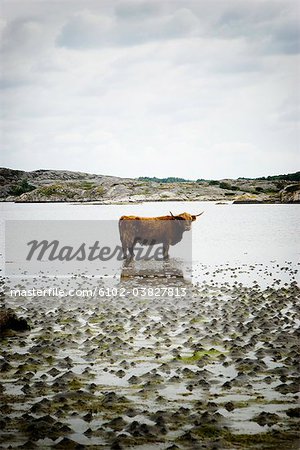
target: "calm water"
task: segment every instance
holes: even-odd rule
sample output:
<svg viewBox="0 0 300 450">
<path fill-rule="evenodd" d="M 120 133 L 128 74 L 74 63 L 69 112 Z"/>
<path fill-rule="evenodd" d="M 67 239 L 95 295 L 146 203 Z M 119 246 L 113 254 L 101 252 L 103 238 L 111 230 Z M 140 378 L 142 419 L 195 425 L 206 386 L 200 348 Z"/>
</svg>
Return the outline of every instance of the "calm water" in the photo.
<svg viewBox="0 0 300 450">
<path fill-rule="evenodd" d="M 2 225 L 5 219 L 25 220 L 39 219 L 58 220 L 88 220 L 117 219 L 123 214 L 135 214 L 143 216 L 151 216 L 164 215 L 170 211 L 174 214 L 184 212 L 196 214 L 204 210 L 204 214 L 193 225 L 193 275 L 195 280 L 202 281 L 211 276 L 211 270 L 219 269 L 214 278 L 222 280 L 229 277 L 242 282 L 249 281 L 249 266 L 252 271 L 251 281 L 262 279 L 267 283 L 275 279 L 289 282 L 292 277 L 297 278 L 297 274 L 293 273 L 291 278 L 290 271 L 297 269 L 300 250 L 298 240 L 300 234 L 299 205 L 284 205 L 279 204 L 269 205 L 217 205 L 211 202 L 160 202 L 126 205 L 100 205 L 56 204 L 25 204 L 3 203 L 0 206 Z M 1 253 L 3 254 L 4 231 L 1 226 Z M 235 268 L 236 272 L 234 276 L 228 276 L 228 267 Z"/>
<path fill-rule="evenodd" d="M 122 427 L 126 432 L 131 421 L 153 425 L 153 412 L 166 414 L 167 435 L 158 435 L 156 443 L 131 448 L 166 449 L 194 423 L 194 414 L 212 414 L 211 404 L 217 408 L 217 430 L 227 427 L 234 433 L 264 433 L 273 429 L 293 431 L 295 426 L 284 411 L 296 407 L 298 328 L 299 322 L 296 309 L 298 290 L 291 282 L 296 280 L 299 257 L 299 205 L 216 205 L 212 203 L 160 203 L 107 206 L 60 204 L 0 204 L 2 221 L 1 234 L 2 255 L 4 244 L 3 219 L 95 220 L 117 219 L 123 214 L 137 214 L 143 216 L 165 215 L 171 210 L 173 214 L 185 211 L 194 214 L 206 211 L 193 226 L 193 265 L 183 278 L 121 278 L 123 260 L 113 278 L 106 279 L 80 275 L 72 278 L 24 277 L 8 280 L 7 285 L 24 288 L 43 287 L 73 288 L 73 282 L 80 288 L 93 288 L 95 283 L 102 289 L 110 285 L 126 290 L 126 295 L 91 296 L 83 298 L 78 294 L 66 297 L 25 295 L 22 299 L 7 292 L 5 303 L 30 322 L 31 331 L 23 336 L 6 340 L 5 355 L 8 365 L 1 373 L 9 400 L 8 418 L 18 419 L 17 428 L 6 427 L 3 436 L 4 448 L 24 444 L 28 438 L 24 433 L 34 407 L 37 414 L 68 426 L 69 432 L 62 431 L 53 436 L 51 427 L 37 445 L 44 449 L 66 436 L 82 444 L 110 448 L 112 434 L 108 420 L 122 417 Z M 139 413 L 132 418 L 117 404 L 103 403 L 107 396 L 115 393 L 123 405 L 123 395 Z M 187 296 L 140 294 L 145 287 L 165 289 L 186 288 Z M 255 422 L 254 418 L 263 412 L 275 414 L 277 422 L 274 428 Z M 173 421 L 173 413 L 181 411 L 183 405 L 188 413 L 181 419 Z M 24 367 L 30 367 L 31 373 L 24 391 Z M 64 400 L 65 391 L 74 394 L 73 400 Z M 41 398 L 50 399 L 49 406 L 40 405 Z M 92 420 L 87 422 L 84 416 L 93 410 Z M 177 266 L 171 250 L 169 264 Z M 64 399 L 56 400 L 58 386 Z M 234 410 L 226 408 L 227 402 L 233 402 Z M 78 383 L 81 388 L 80 394 L 76 395 Z M 188 438 L 185 448 L 191 448 Z M 267 448 L 280 448 L 275 444 Z M 93 383 L 96 392 L 90 391 Z M 244 380 L 239 377 L 242 371 Z"/>
</svg>

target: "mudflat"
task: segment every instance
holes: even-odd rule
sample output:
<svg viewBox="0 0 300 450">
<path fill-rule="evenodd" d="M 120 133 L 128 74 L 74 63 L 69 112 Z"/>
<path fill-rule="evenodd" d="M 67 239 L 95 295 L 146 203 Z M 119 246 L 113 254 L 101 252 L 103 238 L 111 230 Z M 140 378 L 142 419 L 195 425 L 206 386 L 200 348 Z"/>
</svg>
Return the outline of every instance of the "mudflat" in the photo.
<svg viewBox="0 0 300 450">
<path fill-rule="evenodd" d="M 166 285 L 160 279 L 128 279 L 115 283 L 115 289 L 110 296 L 80 297 L 27 297 L 6 299 L 6 304 L 28 320 L 31 331 L 6 333 L 1 338 L 1 375 L 0 394 L 2 406 L 0 444 L 3 449 L 12 446 L 26 448 L 98 448 L 174 449 L 229 448 L 290 449 L 297 448 L 297 420 L 299 416 L 298 397 L 299 377 L 297 372 L 298 354 L 298 335 L 297 304 L 300 291 L 295 281 L 279 285 L 275 282 L 264 289 L 257 284 L 246 286 L 239 283 L 216 282 L 192 283 L 171 277 L 168 284 L 176 293 L 184 291 L 184 296 L 153 296 L 146 286 L 159 288 Z M 81 277 L 74 282 L 78 288 L 92 286 L 96 280 Z M 133 295 L 117 295 L 122 288 Z M 106 289 L 104 281 L 98 280 L 97 285 Z M 145 289 L 142 295 L 138 295 L 141 284 Z"/>
</svg>

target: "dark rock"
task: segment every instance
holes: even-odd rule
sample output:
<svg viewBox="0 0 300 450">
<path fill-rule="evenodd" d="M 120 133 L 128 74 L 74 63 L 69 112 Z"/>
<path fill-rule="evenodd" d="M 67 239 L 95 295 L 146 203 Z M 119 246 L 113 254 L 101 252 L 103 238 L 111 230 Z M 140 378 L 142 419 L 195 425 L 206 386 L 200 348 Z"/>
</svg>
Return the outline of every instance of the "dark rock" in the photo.
<svg viewBox="0 0 300 450">
<path fill-rule="evenodd" d="M 294 418 L 299 418 L 300 416 L 300 408 L 298 407 L 294 408 L 291 408 L 286 411 L 286 414 L 289 416 L 287 417 Z"/>
<path fill-rule="evenodd" d="M 231 402 L 227 402 L 224 406 L 226 410 L 230 412 L 234 410 L 235 408 L 233 403 Z"/>
<path fill-rule="evenodd" d="M 133 408 L 129 408 L 125 413 L 128 417 L 134 417 L 140 413 L 141 412 Z"/>
<path fill-rule="evenodd" d="M 53 377 L 57 376 L 60 372 L 59 370 L 54 367 L 52 369 L 48 371 L 48 375 L 49 374 Z"/>
<path fill-rule="evenodd" d="M 116 431 L 121 431 L 127 424 L 123 418 L 121 417 L 117 417 L 111 420 L 111 421 L 106 423 L 106 425 Z"/>
<path fill-rule="evenodd" d="M 266 425 L 271 426 L 275 424 L 279 421 L 279 417 L 277 414 L 265 412 L 262 412 L 257 416 L 252 419 L 254 421 L 260 425 L 260 426 L 264 426 Z"/>
<path fill-rule="evenodd" d="M 121 444 L 118 440 L 115 440 L 111 445 L 111 450 L 123 450 L 124 447 Z"/>
<path fill-rule="evenodd" d="M 126 428 L 126 431 L 130 433 L 132 436 L 137 437 L 145 437 L 150 436 L 152 435 L 151 428 L 150 426 L 144 423 L 141 423 L 141 424 L 137 421 L 133 421 L 133 422 L 129 424 Z"/>
<path fill-rule="evenodd" d="M 21 331 L 25 331 L 30 330 L 30 327 L 27 321 L 23 318 L 18 318 L 14 312 L 9 309 L 4 308 L 0 308 L 0 334 L 7 330 Z"/>
<path fill-rule="evenodd" d="M 71 450 L 73 449 L 78 450 L 86 448 L 82 445 L 68 438 L 64 437 L 64 438 L 52 447 L 53 448 L 68 450 L 70 449 Z"/>
</svg>

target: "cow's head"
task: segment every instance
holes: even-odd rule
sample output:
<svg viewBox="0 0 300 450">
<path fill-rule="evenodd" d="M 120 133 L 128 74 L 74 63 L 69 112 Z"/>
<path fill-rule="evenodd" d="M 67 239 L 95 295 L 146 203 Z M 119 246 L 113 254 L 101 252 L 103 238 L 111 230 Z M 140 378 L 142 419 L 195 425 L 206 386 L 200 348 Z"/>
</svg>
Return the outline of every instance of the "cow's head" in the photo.
<svg viewBox="0 0 300 450">
<path fill-rule="evenodd" d="M 185 212 L 178 215 L 173 215 L 171 211 L 170 212 L 170 213 L 173 219 L 176 220 L 181 221 L 178 223 L 182 224 L 184 231 L 190 230 L 192 222 L 196 220 L 197 217 L 203 214 L 203 212 L 200 212 L 202 213 L 196 215 L 192 215 L 188 213 L 185 213 Z"/>
</svg>

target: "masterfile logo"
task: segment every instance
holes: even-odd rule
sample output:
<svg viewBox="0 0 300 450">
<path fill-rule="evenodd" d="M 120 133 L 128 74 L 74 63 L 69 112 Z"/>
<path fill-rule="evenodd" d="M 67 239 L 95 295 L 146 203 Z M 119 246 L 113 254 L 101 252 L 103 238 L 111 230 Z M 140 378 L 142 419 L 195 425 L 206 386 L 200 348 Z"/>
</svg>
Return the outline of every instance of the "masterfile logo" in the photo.
<svg viewBox="0 0 300 450">
<path fill-rule="evenodd" d="M 125 255 L 120 236 L 118 220 L 80 221 L 33 220 L 29 221 L 5 221 L 5 275 L 23 275 L 32 276 L 36 275 L 61 276 L 82 273 L 89 275 L 114 275 L 121 270 L 125 260 L 133 259 L 147 265 L 148 261 L 159 262 L 169 258 L 183 261 L 191 261 L 191 231 L 184 233 L 180 242 L 172 246 L 167 257 L 164 253 L 163 245 L 154 239 L 150 242 L 137 238 L 134 244 L 133 255 Z"/>
</svg>

